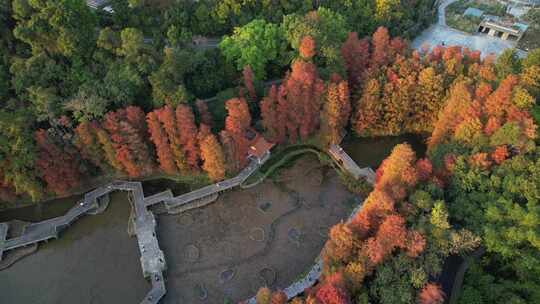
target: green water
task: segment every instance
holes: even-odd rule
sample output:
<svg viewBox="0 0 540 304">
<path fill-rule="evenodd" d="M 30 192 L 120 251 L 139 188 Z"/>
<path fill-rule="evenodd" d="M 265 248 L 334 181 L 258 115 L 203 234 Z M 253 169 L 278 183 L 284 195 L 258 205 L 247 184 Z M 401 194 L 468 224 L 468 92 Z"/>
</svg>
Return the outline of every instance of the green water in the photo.
<svg viewBox="0 0 540 304">
<path fill-rule="evenodd" d="M 425 139 L 419 135 L 407 134 L 408 135 L 368 138 L 360 138 L 351 136 L 346 138 L 341 145 L 343 148 L 360 167 L 364 167 L 368 166 L 374 169 L 376 169 L 380 164 L 391 152 L 395 145 L 403 143 L 409 143 L 415 152 L 416 150 L 417 157 L 424 157 L 426 149 L 425 144 Z"/>
</svg>

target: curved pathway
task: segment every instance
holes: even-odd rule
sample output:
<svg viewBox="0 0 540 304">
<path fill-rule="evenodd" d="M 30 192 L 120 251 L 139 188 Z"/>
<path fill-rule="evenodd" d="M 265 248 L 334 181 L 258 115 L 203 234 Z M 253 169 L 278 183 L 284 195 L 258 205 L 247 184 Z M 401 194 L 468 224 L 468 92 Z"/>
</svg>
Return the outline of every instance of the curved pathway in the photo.
<svg viewBox="0 0 540 304">
<path fill-rule="evenodd" d="M 471 49 L 469 50 L 481 51 L 483 56 L 490 54 L 498 55 L 506 49 L 516 47 L 516 43 L 511 41 L 501 39 L 483 34 L 468 34 L 449 27 L 446 23 L 445 11 L 447 6 L 458 0 L 443 0 L 438 9 L 438 22 L 432 25 L 421 33 L 416 39 L 414 39 L 411 46 L 416 49 L 421 50 L 425 45 L 429 45 L 430 48 L 439 45 L 457 45 Z M 521 54 L 523 52 L 517 52 Z"/>
</svg>

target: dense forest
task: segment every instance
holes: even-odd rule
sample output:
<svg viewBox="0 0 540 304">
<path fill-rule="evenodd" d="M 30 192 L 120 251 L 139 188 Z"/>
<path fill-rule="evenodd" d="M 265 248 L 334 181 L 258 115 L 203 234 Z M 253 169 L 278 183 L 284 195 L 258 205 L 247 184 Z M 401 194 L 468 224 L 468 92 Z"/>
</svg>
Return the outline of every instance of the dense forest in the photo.
<svg viewBox="0 0 540 304">
<path fill-rule="evenodd" d="M 243 116 L 235 117 L 235 112 L 241 111 L 259 121 L 258 95 L 264 96 L 264 80 L 280 80 L 299 53 L 302 38 L 308 36 L 318 41 L 313 58 L 305 61 L 316 65 L 325 81 L 334 73 L 345 75 L 340 49 L 349 32 L 371 33 L 379 24 L 389 26 L 396 32 L 416 33 L 431 21 L 433 1 L 402 3 L 398 1 L 182 1 L 142 1 L 112 0 L 108 2 L 114 13 L 89 8 L 83 0 L 41 1 L 19 0 L 0 0 L 1 35 L 0 42 L 0 160 L 0 202 L 28 195 L 35 201 L 51 195 L 65 194 L 93 176 L 110 175 L 137 177 L 160 172 L 204 179 L 201 170 L 218 179 L 239 169 L 245 161 L 242 156 L 248 143 L 242 133 L 250 127 L 250 123 L 235 124 L 238 119 L 252 119 Z M 311 124 L 301 130 L 303 138 L 317 126 L 318 120 L 313 111 Z M 206 135 L 216 136 L 214 140 L 204 140 Z M 262 131 L 264 127 L 254 124 L 255 130 Z M 290 90 L 300 90 L 301 82 Z M 224 169 L 220 159 L 230 165 Z M 344 90 L 342 84 L 332 90 Z M 318 84 L 319 96 L 324 89 Z M 249 111 L 244 110 L 247 101 Z"/>
<path fill-rule="evenodd" d="M 533 50 L 522 60 L 511 49 L 496 58 L 456 46 L 411 50 L 406 39 L 430 22 L 433 2 L 414 1 L 174 1 L 174 5 L 159 7 L 143 1 L 111 1 L 115 14 L 89 9 L 82 0 L 0 0 L 1 35 L 0 82 L 0 202 L 67 194 L 93 178 L 106 176 L 135 178 L 156 174 L 167 174 L 205 182 L 221 180 L 244 167 L 248 148 L 260 135 L 275 144 L 314 143 L 323 147 L 340 141 L 345 131 L 361 137 L 415 133 L 428 136 L 426 157 L 418 158 L 408 144 L 398 145 L 378 169 L 374 190 L 366 197 L 362 209 L 350 223 L 333 226 L 323 252 L 324 265 L 322 281 L 291 302 L 296 304 L 395 303 L 441 303 L 446 297 L 437 283 L 445 260 L 451 255 L 469 256 L 473 251 L 486 250 L 467 274 L 460 303 L 540 303 L 540 163 L 537 130 L 540 119 L 540 50 Z M 257 304 L 278 304 L 287 301 L 282 292 L 262 288 L 257 295 Z M 192 36 L 223 37 L 216 48 L 205 42 L 192 44 Z"/>
</svg>

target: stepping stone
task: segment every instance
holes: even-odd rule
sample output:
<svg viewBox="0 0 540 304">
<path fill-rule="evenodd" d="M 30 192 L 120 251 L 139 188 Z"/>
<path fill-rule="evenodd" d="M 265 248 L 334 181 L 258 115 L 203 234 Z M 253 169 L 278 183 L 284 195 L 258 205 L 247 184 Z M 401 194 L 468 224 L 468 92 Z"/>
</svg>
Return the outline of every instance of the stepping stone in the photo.
<svg viewBox="0 0 540 304">
<path fill-rule="evenodd" d="M 289 229 L 287 234 L 290 241 L 297 244 L 300 244 L 302 238 L 302 234 L 300 230 L 296 228 L 293 228 Z"/>
<path fill-rule="evenodd" d="M 264 213 L 265 213 L 271 208 L 272 204 L 271 202 L 263 202 L 258 205 L 258 209 Z"/>
<path fill-rule="evenodd" d="M 250 230 L 249 238 L 254 241 L 261 242 L 263 242 L 265 239 L 265 233 L 264 229 L 259 227 L 255 227 Z"/>
<path fill-rule="evenodd" d="M 222 271 L 220 274 L 220 280 L 223 284 L 224 283 L 228 281 L 232 280 L 235 274 L 235 270 L 233 269 L 229 269 Z"/>
<path fill-rule="evenodd" d="M 199 283 L 195 285 L 195 291 L 196 293 L 198 298 L 202 301 L 206 300 L 208 297 L 208 292 L 204 285 L 201 283 Z"/>
<path fill-rule="evenodd" d="M 259 271 L 259 277 L 262 281 L 263 285 L 260 286 L 273 286 L 276 281 L 277 277 L 277 275 L 276 271 L 271 268 L 263 268 L 263 269 Z"/>
<path fill-rule="evenodd" d="M 191 244 L 185 247 L 185 257 L 188 262 L 193 262 L 197 261 L 200 257 L 200 252 L 199 248 L 194 245 Z"/>
</svg>

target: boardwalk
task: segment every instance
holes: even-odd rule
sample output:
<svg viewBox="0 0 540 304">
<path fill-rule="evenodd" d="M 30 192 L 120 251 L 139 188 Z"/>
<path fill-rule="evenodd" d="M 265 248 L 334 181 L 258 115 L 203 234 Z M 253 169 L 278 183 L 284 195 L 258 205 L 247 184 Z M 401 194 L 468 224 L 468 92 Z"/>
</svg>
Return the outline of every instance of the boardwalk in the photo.
<svg viewBox="0 0 540 304">
<path fill-rule="evenodd" d="M 164 254 L 159 245 L 156 234 L 156 222 L 155 217 L 148 207 L 164 202 L 166 207 L 173 214 L 176 209 L 185 210 L 190 204 L 197 208 L 201 204 L 197 202 L 214 201 L 219 193 L 239 185 L 261 166 L 269 157 L 261 159 L 251 158 L 249 164 L 236 177 L 175 197 L 170 190 L 165 191 L 145 198 L 141 182 L 117 181 L 98 188 L 85 194 L 84 199 L 62 216 L 29 225 L 25 228 L 21 236 L 14 238 L 6 239 L 9 227 L 7 223 L 0 223 L 0 260 L 4 252 L 54 238 L 58 238 L 60 232 L 82 216 L 103 209 L 99 200 L 114 191 L 126 191 L 130 193 L 130 198 L 135 214 L 134 227 L 141 256 L 140 260 L 144 277 L 150 280 L 152 287 L 141 303 L 148 304 L 155 304 L 165 295 L 166 291 L 163 273 L 166 269 L 166 263 Z"/>
<path fill-rule="evenodd" d="M 141 256 L 140 260 L 143 274 L 150 282 L 152 287 L 140 304 L 157 304 L 166 293 L 163 273 L 167 268 L 164 253 L 160 248 L 156 234 L 156 220 L 154 215 L 148 208 L 162 202 L 169 213 L 176 213 L 203 206 L 214 201 L 221 192 L 231 189 L 240 185 L 269 159 L 270 153 L 269 151 L 260 158 L 251 156 L 249 163 L 237 176 L 196 190 L 176 197 L 168 190 L 145 198 L 141 182 L 117 181 L 98 188 L 85 194 L 84 199 L 79 202 L 64 215 L 59 217 L 28 225 L 19 237 L 6 239 L 9 227 L 7 223 L 0 223 L 0 261 L 4 252 L 54 238 L 58 238 L 60 232 L 82 216 L 88 214 L 96 214 L 104 210 L 109 200 L 102 200 L 114 191 L 126 191 L 130 193 L 130 199 L 135 213 L 134 228 Z M 313 285 L 320 275 L 321 263 L 319 259 L 316 265 L 303 280 L 292 285 L 286 291 L 290 299 L 307 287 Z M 371 175 L 362 169 L 362 174 L 371 182 Z"/>
</svg>

